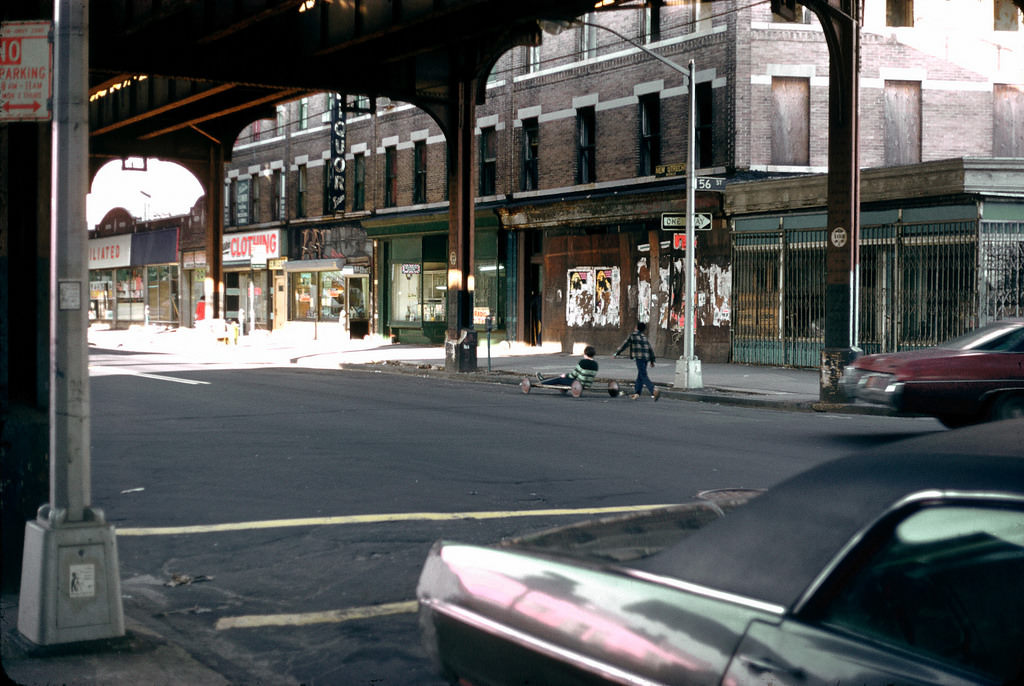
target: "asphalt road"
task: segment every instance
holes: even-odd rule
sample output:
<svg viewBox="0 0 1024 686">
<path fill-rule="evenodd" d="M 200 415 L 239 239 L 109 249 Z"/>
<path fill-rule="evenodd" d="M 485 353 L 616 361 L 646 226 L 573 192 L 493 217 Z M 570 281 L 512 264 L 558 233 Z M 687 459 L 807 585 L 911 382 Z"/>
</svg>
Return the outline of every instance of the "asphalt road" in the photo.
<svg viewBox="0 0 1024 686">
<path fill-rule="evenodd" d="M 666 400 L 656 403 L 588 394 L 578 402 L 554 392 L 519 393 L 518 387 L 367 372 L 284 369 L 225 370 L 215 366 L 154 365 L 152 357 L 95 351 L 92 355 L 92 499 L 116 525 L 126 614 L 159 631 L 235 683 L 438 685 L 420 643 L 412 602 L 419 569 L 431 544 L 442 537 L 481 544 L 593 516 L 600 509 L 686 502 L 707 488 L 766 488 L 803 468 L 863 448 L 941 429 L 933 420 L 782 412 Z"/>
</svg>

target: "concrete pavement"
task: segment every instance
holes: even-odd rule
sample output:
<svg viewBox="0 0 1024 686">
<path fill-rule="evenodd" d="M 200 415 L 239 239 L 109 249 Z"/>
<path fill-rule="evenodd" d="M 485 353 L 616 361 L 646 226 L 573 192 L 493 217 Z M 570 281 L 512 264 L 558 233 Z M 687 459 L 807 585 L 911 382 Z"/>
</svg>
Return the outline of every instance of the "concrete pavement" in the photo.
<svg viewBox="0 0 1024 686">
<path fill-rule="evenodd" d="M 564 353 L 556 346 L 531 347 L 491 340 L 489 348 L 485 334 L 478 350 L 478 371 L 469 373 L 446 372 L 443 346 L 394 345 L 380 338 L 356 341 L 313 339 L 308 329 L 284 334 L 258 333 L 225 343 L 216 341 L 209 333 L 194 330 L 141 327 L 125 331 L 90 330 L 90 348 L 154 355 L 153 364 L 159 364 L 160 356 L 167 355 L 169 365 L 185 362 L 235 365 L 241 368 L 291 365 L 324 369 L 357 368 L 460 379 L 468 382 L 518 384 L 522 378 L 536 373 L 557 374 L 572 369 L 582 352 Z M 223 677 L 190 657 L 185 651 L 126 617 L 127 635 L 121 639 L 46 648 L 25 641 L 16 629 L 18 596 L 4 593 L 0 610 L 3 667 L 6 675 L 18 684 L 136 685 L 225 684 Z M 675 359 L 659 361 L 648 373 L 666 398 L 793 410 L 885 413 L 872 407 L 819 404 L 818 372 L 814 370 L 723 364 L 702 364 L 703 390 L 674 389 Z M 600 366 L 598 385 L 614 380 L 627 392 L 631 392 L 636 363 L 627 358 L 614 358 L 606 350 L 596 358 Z"/>
</svg>

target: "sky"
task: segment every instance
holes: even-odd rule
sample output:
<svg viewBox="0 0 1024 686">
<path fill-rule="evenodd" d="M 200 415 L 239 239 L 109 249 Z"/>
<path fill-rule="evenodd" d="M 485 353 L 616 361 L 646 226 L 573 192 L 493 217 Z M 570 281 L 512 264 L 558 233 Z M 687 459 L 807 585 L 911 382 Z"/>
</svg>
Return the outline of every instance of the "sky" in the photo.
<svg viewBox="0 0 1024 686">
<path fill-rule="evenodd" d="M 87 199 L 87 218 L 90 229 L 95 227 L 110 209 L 120 206 L 126 208 L 133 216 L 144 220 L 187 213 L 203 193 L 203 189 L 196 178 L 182 166 L 150 157 L 147 163 L 147 171 L 124 171 L 120 160 L 113 161 L 103 166 L 94 178 Z M 130 162 L 142 163 L 137 158 Z"/>
</svg>

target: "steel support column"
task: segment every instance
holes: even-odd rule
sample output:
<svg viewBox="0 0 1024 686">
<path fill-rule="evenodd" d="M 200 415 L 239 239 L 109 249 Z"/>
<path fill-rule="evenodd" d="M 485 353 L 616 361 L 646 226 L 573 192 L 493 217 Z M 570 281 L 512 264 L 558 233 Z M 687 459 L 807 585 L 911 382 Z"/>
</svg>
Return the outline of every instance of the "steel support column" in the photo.
<svg viewBox="0 0 1024 686">
<path fill-rule="evenodd" d="M 805 4 L 817 14 L 823 28 L 830 55 L 829 92 L 828 231 L 826 247 L 825 323 L 820 380 L 820 401 L 839 402 L 843 400 L 839 385 L 843 367 L 857 352 L 858 281 L 860 213 L 859 129 L 858 118 L 860 7 L 857 0 L 806 0 Z"/>
<path fill-rule="evenodd" d="M 449 197 L 448 296 L 448 328 L 446 340 L 446 368 L 450 371 L 469 372 L 477 370 L 477 334 L 473 324 L 475 189 L 472 178 L 477 84 L 476 77 L 463 78 L 454 81 L 449 92 L 447 136 L 450 159 L 448 175 Z"/>
<path fill-rule="evenodd" d="M 217 319 L 224 317 L 224 285 L 222 255 L 222 244 L 224 225 L 224 164 L 225 156 L 221 146 L 216 144 L 209 147 L 209 161 L 204 180 L 206 191 L 207 230 L 205 240 L 206 266 L 206 275 L 204 285 L 204 297 L 206 301 L 207 318 Z"/>
</svg>

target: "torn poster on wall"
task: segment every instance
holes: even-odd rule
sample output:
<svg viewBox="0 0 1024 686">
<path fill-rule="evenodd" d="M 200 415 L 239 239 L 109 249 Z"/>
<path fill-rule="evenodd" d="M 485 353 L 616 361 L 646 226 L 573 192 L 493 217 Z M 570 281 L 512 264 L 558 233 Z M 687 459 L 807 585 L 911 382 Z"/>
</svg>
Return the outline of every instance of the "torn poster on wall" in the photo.
<svg viewBox="0 0 1024 686">
<path fill-rule="evenodd" d="M 620 275 L 618 267 L 577 267 L 567 271 L 566 324 L 570 327 L 597 326 L 620 326 Z"/>
</svg>

